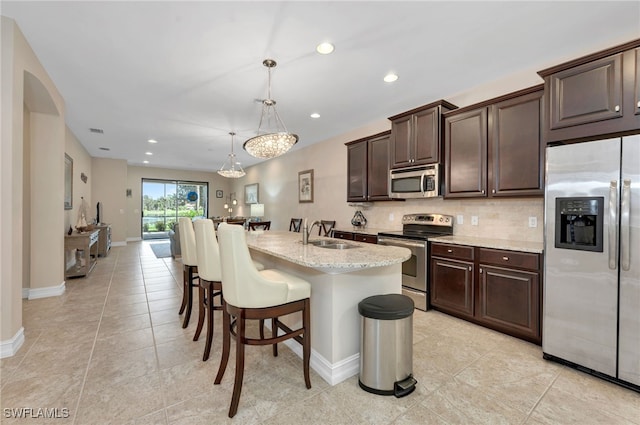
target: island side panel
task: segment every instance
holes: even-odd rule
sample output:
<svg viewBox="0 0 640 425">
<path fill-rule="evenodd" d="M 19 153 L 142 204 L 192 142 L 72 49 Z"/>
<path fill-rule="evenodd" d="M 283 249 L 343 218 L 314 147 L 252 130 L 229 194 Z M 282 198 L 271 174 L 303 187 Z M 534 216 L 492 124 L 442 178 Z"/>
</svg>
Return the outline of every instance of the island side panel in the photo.
<svg viewBox="0 0 640 425">
<path fill-rule="evenodd" d="M 265 264 L 266 268 L 276 268 L 309 281 L 311 285 L 311 334 L 312 352 L 311 367 L 330 384 L 334 385 L 359 373 L 360 327 L 360 317 L 357 306 L 360 301 L 368 296 L 392 293 L 401 293 L 401 264 L 381 267 L 358 269 L 337 274 L 323 272 L 295 264 L 255 250 L 251 250 L 253 258 Z M 295 316 L 282 320 L 290 326 L 299 326 L 299 317 Z M 302 353 L 298 343 L 288 344 L 298 354 Z"/>
</svg>

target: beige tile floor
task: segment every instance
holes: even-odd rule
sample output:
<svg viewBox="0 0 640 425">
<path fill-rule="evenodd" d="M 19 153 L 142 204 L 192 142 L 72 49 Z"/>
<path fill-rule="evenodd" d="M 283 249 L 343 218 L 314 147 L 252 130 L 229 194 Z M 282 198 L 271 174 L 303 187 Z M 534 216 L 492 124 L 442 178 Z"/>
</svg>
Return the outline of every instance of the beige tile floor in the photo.
<svg viewBox="0 0 640 425">
<path fill-rule="evenodd" d="M 305 389 L 300 359 L 284 346 L 278 359 L 271 356 L 269 347 L 248 347 L 245 380 L 238 414 L 231 420 L 227 416 L 233 377 L 233 355 L 221 386 L 212 385 L 220 354 L 220 329 L 217 321 L 213 352 L 208 362 L 201 362 L 205 335 L 196 343 L 192 339 L 196 324 L 195 313 L 187 329 L 181 329 L 181 317 L 177 313 L 181 298 L 181 263 L 168 259 L 156 259 L 147 242 L 140 242 L 114 248 L 108 257 L 100 260 L 90 277 L 69 280 L 64 296 L 23 302 L 25 343 L 16 356 L 0 360 L 2 424 L 216 424 L 229 422 L 252 424 L 640 424 L 640 394 L 542 359 L 541 348 L 433 311 L 414 313 L 414 374 L 419 383 L 416 392 L 402 399 L 373 395 L 360 390 L 355 376 L 332 388 L 312 371 L 312 390 Z M 11 419 L 11 409 L 18 408 L 58 408 L 59 419 Z"/>
</svg>

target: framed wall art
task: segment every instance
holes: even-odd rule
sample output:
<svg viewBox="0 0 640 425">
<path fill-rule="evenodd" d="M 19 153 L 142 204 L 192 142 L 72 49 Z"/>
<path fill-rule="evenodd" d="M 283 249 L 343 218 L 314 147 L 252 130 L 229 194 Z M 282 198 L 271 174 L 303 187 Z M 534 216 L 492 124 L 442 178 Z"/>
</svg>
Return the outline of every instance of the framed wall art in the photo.
<svg viewBox="0 0 640 425">
<path fill-rule="evenodd" d="M 313 203 L 313 194 L 314 186 L 313 188 L 314 170 L 312 169 L 298 172 L 298 191 L 299 203 Z"/>
<path fill-rule="evenodd" d="M 244 200 L 246 205 L 254 204 L 259 203 L 259 186 L 258 182 L 253 184 L 249 184 L 244 186 L 245 193 L 245 197 Z"/>
</svg>

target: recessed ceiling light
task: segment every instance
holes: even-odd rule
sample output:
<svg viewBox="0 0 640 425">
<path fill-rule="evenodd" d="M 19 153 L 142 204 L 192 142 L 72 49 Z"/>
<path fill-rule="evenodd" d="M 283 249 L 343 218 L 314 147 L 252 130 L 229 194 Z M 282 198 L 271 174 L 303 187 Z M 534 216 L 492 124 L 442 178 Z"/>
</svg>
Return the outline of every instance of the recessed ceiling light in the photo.
<svg viewBox="0 0 640 425">
<path fill-rule="evenodd" d="M 148 142 L 149 143 L 155 144 L 158 143 L 157 140 L 151 139 L 149 139 Z"/>
<path fill-rule="evenodd" d="M 328 42 L 323 42 L 316 47 L 316 51 L 321 54 L 325 54 L 324 55 L 332 53 L 334 50 L 334 45 Z"/>
<path fill-rule="evenodd" d="M 144 160 L 143 162 L 144 164 L 148 164 L 150 162 L 148 160 Z"/>
<path fill-rule="evenodd" d="M 145 152 L 145 154 L 150 156 L 154 154 L 151 152 Z"/>
<path fill-rule="evenodd" d="M 310 113 L 310 117 L 315 119 L 320 118 L 320 114 L 318 113 L 312 113 L 311 115 Z"/>
<path fill-rule="evenodd" d="M 110 148 L 105 147 L 101 147 L 98 149 L 105 151 L 110 151 Z"/>
<path fill-rule="evenodd" d="M 398 76 L 396 74 L 392 73 L 388 73 L 384 78 L 383 80 L 386 82 L 395 82 L 398 78 Z"/>
</svg>

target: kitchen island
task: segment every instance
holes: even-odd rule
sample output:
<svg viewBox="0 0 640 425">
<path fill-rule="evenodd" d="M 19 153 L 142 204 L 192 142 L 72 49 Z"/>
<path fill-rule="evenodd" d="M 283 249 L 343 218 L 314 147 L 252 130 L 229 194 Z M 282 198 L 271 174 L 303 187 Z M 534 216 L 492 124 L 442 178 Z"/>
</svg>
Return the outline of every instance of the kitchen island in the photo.
<svg viewBox="0 0 640 425">
<path fill-rule="evenodd" d="M 308 245 L 303 245 L 301 233 L 281 231 L 247 232 L 247 242 L 253 258 L 261 262 L 268 268 L 276 268 L 304 279 L 311 284 L 311 367 L 331 386 L 359 373 L 360 327 L 360 316 L 356 305 L 363 299 L 373 295 L 401 293 L 401 263 L 410 257 L 410 251 L 405 248 L 383 246 L 349 241 L 350 249 L 332 249 L 313 245 L 312 241 L 331 238 L 314 237 Z M 302 356 L 301 345 L 288 340 L 288 345 L 297 355 Z M 295 326 L 300 319 L 296 316 L 282 319 L 290 326 Z"/>
</svg>

